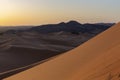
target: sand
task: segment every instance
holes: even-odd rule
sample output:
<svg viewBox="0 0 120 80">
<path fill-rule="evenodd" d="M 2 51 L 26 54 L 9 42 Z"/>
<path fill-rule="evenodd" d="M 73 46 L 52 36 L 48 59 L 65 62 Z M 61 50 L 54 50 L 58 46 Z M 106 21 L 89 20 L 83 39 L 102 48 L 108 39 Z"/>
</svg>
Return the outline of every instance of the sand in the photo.
<svg viewBox="0 0 120 80">
<path fill-rule="evenodd" d="M 5 79 L 3 80 L 119 80 L 120 78 L 120 62 L 119 64 L 120 58 L 120 36 L 119 38 L 120 32 L 120 23 L 119 23 L 108 30 L 102 33 L 96 37 L 90 40 L 84 44 L 73 50 L 63 54 L 64 55 L 61 55 L 56 58 L 46 62 L 28 70 L 22 72 L 18 74 Z"/>
<path fill-rule="evenodd" d="M 0 79 L 2 79 L 6 77 L 8 77 L 12 75 L 22 71 L 28 69 L 34 66 L 39 63 L 39 64 L 45 60 L 46 61 L 50 58 L 72 49 L 79 45 L 80 45 L 88 40 L 94 36 L 96 35 L 94 35 L 81 33 L 80 35 L 76 35 L 71 33 L 65 32 L 59 32 L 55 33 L 43 34 L 35 32 L 30 32 L 24 31 L 26 32 L 10 33 L 5 33 L 0 35 Z M 30 64 L 30 67 L 29 66 Z"/>
</svg>

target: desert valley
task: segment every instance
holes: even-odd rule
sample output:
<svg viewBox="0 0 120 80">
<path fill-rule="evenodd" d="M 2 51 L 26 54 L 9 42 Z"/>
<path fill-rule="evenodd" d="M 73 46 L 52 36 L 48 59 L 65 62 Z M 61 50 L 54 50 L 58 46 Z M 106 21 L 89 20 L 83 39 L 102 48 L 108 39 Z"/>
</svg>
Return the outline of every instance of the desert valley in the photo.
<svg viewBox="0 0 120 80">
<path fill-rule="evenodd" d="M 15 79 L 24 80 L 62 80 L 119 80 L 120 78 L 120 67 L 119 69 L 120 63 L 119 64 L 120 56 L 120 36 L 119 38 L 120 30 L 120 23 L 119 23 L 114 26 L 111 27 L 111 28 L 95 37 L 77 48 L 56 57 L 44 63 L 30 69 L 22 72 L 9 78 L 3 79 L 6 80 L 17 80 Z"/>
<path fill-rule="evenodd" d="M 52 58 L 70 50 L 73 49 L 89 40 L 99 34 L 112 26 L 113 24 L 108 23 L 104 24 L 81 24 L 75 21 L 71 21 L 67 23 L 51 24 L 39 26 L 36 26 L 24 29 L 9 29 L 3 32 L 1 32 L 0 37 L 0 59 L 1 66 L 0 67 L 0 78 L 2 79 L 4 78 L 12 75 L 30 68 L 41 63 L 46 61 L 50 58 Z"/>
</svg>

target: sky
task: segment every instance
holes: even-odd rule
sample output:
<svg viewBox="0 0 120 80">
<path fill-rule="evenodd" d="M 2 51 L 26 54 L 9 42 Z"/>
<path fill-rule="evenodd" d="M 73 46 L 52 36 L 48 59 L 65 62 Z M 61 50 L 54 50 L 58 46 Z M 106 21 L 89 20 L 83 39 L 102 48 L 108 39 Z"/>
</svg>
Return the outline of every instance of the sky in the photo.
<svg viewBox="0 0 120 80">
<path fill-rule="evenodd" d="M 66 22 L 70 20 L 74 20 L 78 21 L 82 23 L 91 23 L 108 22 L 119 22 L 120 20 L 120 0 L 0 0 L 0 26 L 8 26 L 25 25 L 34 25 L 49 24 L 62 22 Z"/>
</svg>

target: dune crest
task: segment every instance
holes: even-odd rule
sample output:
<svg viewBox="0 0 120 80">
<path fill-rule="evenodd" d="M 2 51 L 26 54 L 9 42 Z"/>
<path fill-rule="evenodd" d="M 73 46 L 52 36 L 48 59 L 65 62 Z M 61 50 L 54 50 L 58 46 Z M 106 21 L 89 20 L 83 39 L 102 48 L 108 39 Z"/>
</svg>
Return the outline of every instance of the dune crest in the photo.
<svg viewBox="0 0 120 80">
<path fill-rule="evenodd" d="M 77 48 L 62 55 L 56 58 L 42 64 L 28 70 L 20 73 L 11 77 L 4 79 L 5 80 L 119 80 L 120 78 L 120 62 L 119 64 L 120 58 L 120 36 L 119 38 L 120 32 L 120 23 L 117 24 L 108 30 L 102 33 L 96 37 L 90 40 L 84 44 Z"/>
</svg>

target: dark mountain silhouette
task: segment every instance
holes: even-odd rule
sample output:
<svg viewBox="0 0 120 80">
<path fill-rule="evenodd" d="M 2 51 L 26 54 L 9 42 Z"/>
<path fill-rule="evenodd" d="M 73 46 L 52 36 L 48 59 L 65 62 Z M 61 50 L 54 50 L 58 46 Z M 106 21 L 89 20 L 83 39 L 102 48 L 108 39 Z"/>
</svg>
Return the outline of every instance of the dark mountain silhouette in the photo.
<svg viewBox="0 0 120 80">
<path fill-rule="evenodd" d="M 46 25 L 34 26 L 31 28 L 23 30 L 18 30 L 20 29 L 16 30 L 12 29 L 7 31 L 6 33 L 13 33 L 14 34 L 18 32 L 27 32 L 25 31 L 30 32 L 46 33 L 50 33 L 61 32 L 61 31 L 65 32 L 69 32 L 74 34 L 75 33 L 76 34 L 83 33 L 96 34 L 94 35 L 98 34 L 103 31 L 109 28 L 113 25 L 115 24 L 113 23 L 101 23 L 93 24 L 85 23 L 87 24 L 82 24 L 76 21 L 70 21 L 66 23 L 64 22 L 62 22 L 58 24 L 50 24 Z"/>
<path fill-rule="evenodd" d="M 108 24 L 110 25 L 106 24 L 81 24 L 76 21 L 69 21 L 71 22 L 64 23 L 64 22 L 57 24 L 51 24 L 45 25 L 34 27 L 28 30 L 29 31 L 36 31 L 40 33 L 45 33 L 60 32 L 61 31 L 75 33 L 81 33 L 79 32 L 84 33 L 91 33 L 95 34 L 93 33 L 97 34 L 111 27 L 113 24 Z"/>
</svg>

